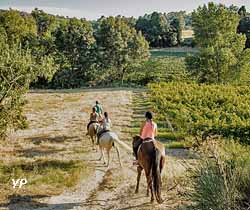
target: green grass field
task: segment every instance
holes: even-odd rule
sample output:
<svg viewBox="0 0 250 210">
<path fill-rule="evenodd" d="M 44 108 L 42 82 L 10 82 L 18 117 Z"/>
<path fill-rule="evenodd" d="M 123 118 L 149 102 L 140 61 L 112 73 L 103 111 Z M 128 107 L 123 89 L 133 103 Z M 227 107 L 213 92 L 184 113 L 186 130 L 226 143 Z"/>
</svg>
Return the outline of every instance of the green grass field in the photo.
<svg viewBox="0 0 250 210">
<path fill-rule="evenodd" d="M 150 51 L 151 57 L 184 57 L 188 55 L 189 54 L 193 54 L 197 52 L 197 50 L 196 48 L 180 47 L 175 47 L 177 48 L 172 48 L 152 49 Z"/>
</svg>

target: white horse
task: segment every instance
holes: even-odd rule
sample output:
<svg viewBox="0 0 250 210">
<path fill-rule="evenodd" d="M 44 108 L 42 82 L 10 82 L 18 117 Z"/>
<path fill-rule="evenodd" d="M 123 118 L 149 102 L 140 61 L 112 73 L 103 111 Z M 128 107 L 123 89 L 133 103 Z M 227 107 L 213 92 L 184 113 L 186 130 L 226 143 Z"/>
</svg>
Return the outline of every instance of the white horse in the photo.
<svg viewBox="0 0 250 210">
<path fill-rule="evenodd" d="M 106 160 L 104 155 L 104 151 L 102 150 L 106 149 L 108 157 L 107 167 L 109 166 L 110 160 L 110 151 L 113 146 L 116 149 L 119 162 L 121 167 L 122 167 L 122 164 L 120 158 L 120 153 L 118 145 L 115 143 L 117 143 L 123 147 L 128 151 L 132 153 L 132 149 L 126 144 L 120 140 L 119 139 L 117 135 L 113 132 L 111 131 L 107 131 L 100 136 L 99 141 L 99 147 L 101 152 L 101 156 L 99 160 L 102 160 L 103 157 L 104 163 L 105 164 L 106 164 Z M 97 129 L 98 133 L 101 129 L 101 128 L 100 125 Z"/>
</svg>

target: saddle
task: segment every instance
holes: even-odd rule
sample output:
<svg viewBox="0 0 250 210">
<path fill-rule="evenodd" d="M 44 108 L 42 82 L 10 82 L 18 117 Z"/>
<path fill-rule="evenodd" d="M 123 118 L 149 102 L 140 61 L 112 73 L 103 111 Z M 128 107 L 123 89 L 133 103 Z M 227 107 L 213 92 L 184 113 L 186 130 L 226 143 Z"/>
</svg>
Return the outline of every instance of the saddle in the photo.
<svg viewBox="0 0 250 210">
<path fill-rule="evenodd" d="M 137 160 L 138 154 L 139 152 L 142 145 L 142 144 L 150 142 L 152 142 L 154 145 L 155 147 L 154 140 L 151 138 L 147 138 L 143 139 L 138 137 L 138 141 L 134 143 L 136 144 L 133 145 L 133 151 L 136 158 Z"/>
<path fill-rule="evenodd" d="M 98 134 L 97 132 L 97 136 L 98 140 L 104 133 L 111 131 L 109 130 L 104 130 L 100 131 Z"/>
<path fill-rule="evenodd" d="M 90 121 L 90 125 L 94 123 L 98 123 L 98 121 L 94 120 L 96 121 Z"/>
</svg>

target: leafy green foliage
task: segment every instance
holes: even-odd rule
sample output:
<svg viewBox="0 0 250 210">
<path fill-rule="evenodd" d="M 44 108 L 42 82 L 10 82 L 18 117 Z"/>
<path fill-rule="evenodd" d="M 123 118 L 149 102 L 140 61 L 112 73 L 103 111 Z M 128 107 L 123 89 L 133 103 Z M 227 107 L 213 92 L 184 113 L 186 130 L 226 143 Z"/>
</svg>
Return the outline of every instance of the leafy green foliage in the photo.
<svg viewBox="0 0 250 210">
<path fill-rule="evenodd" d="M 173 27 L 173 26 L 178 24 L 174 24 L 172 27 L 170 24 L 167 20 L 165 16 L 160 13 L 154 12 L 151 14 L 146 14 L 142 17 L 139 17 L 136 23 L 136 30 L 142 32 L 146 39 L 150 44 L 151 47 L 168 47 L 177 45 L 178 42 L 177 37 L 177 29 Z"/>
<path fill-rule="evenodd" d="M 5 40 L 1 40 L 0 47 L 0 64 L 1 62 L 0 71 L 0 136 L 3 137 L 6 133 L 8 128 L 22 128 L 26 126 L 26 122 L 22 112 L 22 108 L 25 103 L 24 94 L 28 91 L 30 83 L 36 79 L 39 76 L 47 77 L 48 78 L 52 76 L 47 72 L 51 72 L 54 67 L 52 58 L 46 57 L 42 58 L 39 63 L 36 60 L 31 54 L 30 51 L 23 50 L 15 45 L 10 46 L 2 42 Z"/>
<path fill-rule="evenodd" d="M 191 13 L 186 13 L 186 11 L 178 11 L 176 12 L 170 12 L 166 14 L 165 12 L 164 15 L 169 23 L 173 23 L 171 22 L 175 20 L 176 19 L 180 19 L 178 18 L 184 19 L 180 22 L 182 22 L 183 29 L 191 29 L 192 27 L 192 18 Z"/>
<path fill-rule="evenodd" d="M 199 82 L 218 83 L 224 83 L 231 82 L 239 77 L 240 74 L 248 69 L 250 64 L 250 53 L 248 50 L 244 50 L 245 44 L 245 39 L 244 35 L 238 34 L 235 32 L 240 18 L 235 10 L 228 8 L 223 5 L 217 5 L 213 3 L 209 3 L 207 6 L 199 7 L 192 15 L 192 20 L 195 36 L 195 41 L 200 48 L 200 50 L 198 54 L 188 57 L 187 62 L 188 68 L 193 75 L 196 76 Z"/>
<path fill-rule="evenodd" d="M 40 36 L 51 36 L 51 32 L 55 30 L 58 24 L 58 21 L 57 21 L 55 16 L 50 15 L 46 13 L 42 10 L 36 8 L 31 12 L 31 16 L 35 19 L 37 27 L 37 34 Z"/>
<path fill-rule="evenodd" d="M 185 11 L 180 11 L 176 12 L 164 13 L 154 12 L 151 14 L 146 14 L 138 18 L 135 25 L 137 31 L 141 31 L 150 45 L 150 47 L 156 47 L 160 48 L 167 47 L 171 47 L 182 44 L 182 31 L 184 28 L 189 29 L 191 28 L 191 15 L 186 13 Z"/>
<path fill-rule="evenodd" d="M 24 44 L 31 38 L 36 36 L 37 28 L 34 20 L 31 16 L 27 15 L 21 15 L 21 13 L 15 10 L 9 10 L 7 11 L 1 11 L 0 14 L 0 25 L 1 31 L 4 31 L 8 36 L 6 41 L 10 44 L 14 44 L 19 43 Z"/>
<path fill-rule="evenodd" d="M 107 18 L 102 18 L 98 21 L 100 21 L 99 27 L 95 34 L 96 41 L 98 53 L 98 60 L 99 68 L 104 71 L 99 71 L 101 75 L 96 75 L 96 82 L 100 84 L 103 80 L 111 82 L 115 80 L 121 80 L 123 83 L 125 73 L 130 65 L 148 59 L 149 55 L 148 44 L 145 39 L 140 32 L 137 34 L 136 30 L 128 25 L 127 20 L 121 17 L 109 17 Z"/>
<path fill-rule="evenodd" d="M 181 15 L 178 16 L 174 19 L 173 20 L 171 23 L 171 25 L 174 29 L 174 31 L 177 35 L 177 41 L 180 46 L 181 42 L 182 36 L 182 31 L 184 27 L 184 17 Z"/>
<path fill-rule="evenodd" d="M 91 24 L 87 21 L 83 19 L 79 20 L 75 18 L 69 20 L 66 22 L 62 22 L 53 33 L 54 38 L 54 42 L 56 50 L 55 54 L 56 60 L 60 67 L 60 71 L 56 72 L 54 77 L 53 82 L 56 87 L 78 87 L 83 86 L 84 82 L 86 82 L 88 78 L 88 72 L 91 68 L 92 63 L 91 50 L 93 49 L 95 41 L 93 34 L 93 30 Z"/>
<path fill-rule="evenodd" d="M 181 81 L 185 81 L 189 78 L 188 77 L 186 70 L 185 63 L 184 59 L 178 58 L 167 57 L 163 58 L 152 58 L 149 60 L 145 62 L 138 64 L 130 66 L 130 67 L 125 77 L 125 82 L 141 85 L 145 85 L 151 82 L 160 82 Z"/>
<path fill-rule="evenodd" d="M 245 34 L 247 39 L 245 44 L 245 48 L 250 48 L 250 16 L 245 16 L 246 15 L 242 16 L 242 17 L 237 28 L 237 32 L 243 34 Z"/>
<path fill-rule="evenodd" d="M 213 85 L 203 85 L 179 83 L 161 83 L 159 84 L 153 84 L 149 85 L 150 91 L 150 99 L 158 116 L 157 120 L 162 121 L 167 117 L 170 121 L 175 129 L 179 131 L 184 132 L 188 135 L 196 135 L 201 137 L 204 139 L 209 136 L 218 135 L 225 137 L 238 139 L 243 143 L 250 144 L 250 106 L 249 108 L 250 100 L 250 92 L 248 86 Z"/>
<path fill-rule="evenodd" d="M 207 210 L 241 210 L 248 209 L 250 202 L 250 181 L 249 177 L 250 169 L 250 155 L 248 147 L 244 147 L 234 142 L 226 143 L 224 141 L 220 141 L 220 143 L 216 142 L 216 144 L 210 145 L 205 151 L 210 158 L 205 158 L 197 168 L 193 172 L 193 191 L 190 192 L 190 199 L 195 203 L 190 209 Z"/>
</svg>

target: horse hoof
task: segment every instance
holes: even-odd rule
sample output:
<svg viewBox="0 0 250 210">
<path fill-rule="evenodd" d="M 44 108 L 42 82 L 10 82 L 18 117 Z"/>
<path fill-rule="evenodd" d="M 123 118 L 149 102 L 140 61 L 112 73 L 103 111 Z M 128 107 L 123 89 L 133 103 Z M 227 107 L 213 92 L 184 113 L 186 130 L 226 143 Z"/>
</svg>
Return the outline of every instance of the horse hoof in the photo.
<svg viewBox="0 0 250 210">
<path fill-rule="evenodd" d="M 138 190 L 135 190 L 135 194 L 138 194 Z"/>
<path fill-rule="evenodd" d="M 154 203 L 154 199 L 150 199 L 152 200 L 149 202 Z"/>
</svg>

